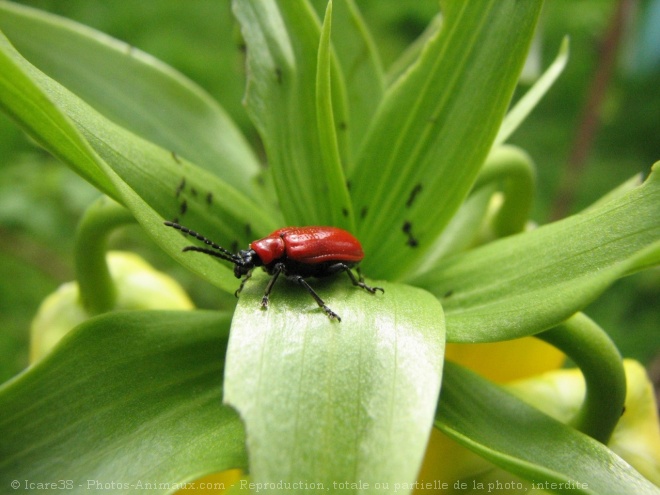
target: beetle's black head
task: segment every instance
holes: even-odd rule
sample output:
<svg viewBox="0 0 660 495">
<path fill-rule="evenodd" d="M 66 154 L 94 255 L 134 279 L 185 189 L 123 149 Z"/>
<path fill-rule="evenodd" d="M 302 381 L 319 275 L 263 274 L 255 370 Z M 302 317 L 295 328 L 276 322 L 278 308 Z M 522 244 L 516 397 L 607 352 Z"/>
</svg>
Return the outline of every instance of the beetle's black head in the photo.
<svg viewBox="0 0 660 495">
<path fill-rule="evenodd" d="M 165 225 L 179 230 L 185 234 L 190 235 L 203 242 L 211 248 L 196 246 L 185 246 L 182 251 L 191 251 L 200 252 L 230 262 L 234 264 L 234 273 L 237 278 L 241 278 L 242 276 L 246 275 L 255 267 L 263 265 L 263 261 L 253 249 L 241 250 L 236 253 L 233 253 L 200 234 L 192 230 L 177 223 L 166 221 Z"/>
<path fill-rule="evenodd" d="M 255 251 L 251 249 L 246 250 L 241 250 L 233 256 L 232 262 L 235 264 L 234 271 L 236 278 L 240 278 L 248 273 L 255 267 L 263 264 Z"/>
</svg>

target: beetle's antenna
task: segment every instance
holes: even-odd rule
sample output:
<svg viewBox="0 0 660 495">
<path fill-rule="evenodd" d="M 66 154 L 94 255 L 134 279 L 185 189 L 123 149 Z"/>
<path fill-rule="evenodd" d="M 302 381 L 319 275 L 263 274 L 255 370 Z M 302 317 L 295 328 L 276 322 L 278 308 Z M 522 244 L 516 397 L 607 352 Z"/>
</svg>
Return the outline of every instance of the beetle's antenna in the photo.
<svg viewBox="0 0 660 495">
<path fill-rule="evenodd" d="M 238 262 L 235 256 L 229 256 L 225 254 L 225 253 L 202 247 L 194 246 L 188 246 L 183 248 L 183 252 L 193 251 L 195 252 L 199 252 L 215 257 L 234 263 L 238 263 Z"/>
<path fill-rule="evenodd" d="M 183 249 L 183 251 L 195 251 L 204 253 L 237 264 L 241 264 L 241 259 L 235 254 L 220 246 L 206 237 L 194 231 L 175 222 L 165 221 L 164 223 L 166 226 L 174 228 L 197 239 L 214 249 L 215 250 L 194 246 L 188 246 Z"/>
</svg>

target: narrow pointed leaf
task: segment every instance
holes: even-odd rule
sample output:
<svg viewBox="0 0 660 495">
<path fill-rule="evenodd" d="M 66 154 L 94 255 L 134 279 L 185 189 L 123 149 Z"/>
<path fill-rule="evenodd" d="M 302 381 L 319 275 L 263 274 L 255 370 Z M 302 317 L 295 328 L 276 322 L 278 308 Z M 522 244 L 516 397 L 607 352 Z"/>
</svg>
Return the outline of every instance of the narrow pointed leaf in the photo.
<svg viewBox="0 0 660 495">
<path fill-rule="evenodd" d="M 442 2 L 444 18 L 442 28 L 430 38 L 417 61 L 387 92 L 358 156 L 355 171 L 350 178 L 355 210 L 358 214 L 358 233 L 368 255 L 364 263 L 366 272 L 375 277 L 401 277 L 432 244 L 449 221 L 468 193 L 491 147 L 509 103 L 530 44 L 541 5 L 539 1 L 494 0 L 482 2 L 453 1 Z"/>
<path fill-rule="evenodd" d="M 307 481 L 322 484 L 328 490 L 339 490 L 334 483 L 348 482 L 341 491 L 348 493 L 383 493 L 375 487 L 375 483 L 412 483 L 420 466 L 431 425 L 440 384 L 444 346 L 442 309 L 436 299 L 421 290 L 402 285 L 384 284 L 385 293 L 368 294 L 342 278 L 315 285 L 317 292 L 342 320 L 331 322 L 302 287 L 283 283 L 276 285 L 267 311 L 259 307 L 266 277 L 260 276 L 249 284 L 241 297 L 232 325 L 225 379 L 225 400 L 237 409 L 246 424 L 252 481 L 258 483 Z M 299 492 L 312 492 L 308 487 L 299 487 Z M 362 481 L 362 490 L 356 487 Z"/>
<path fill-rule="evenodd" d="M 344 205 L 341 209 L 329 208 L 329 220 L 331 225 L 342 226 L 351 231 L 355 231 L 351 204 L 343 173 L 332 102 L 332 47 L 330 42 L 332 23 L 333 2 L 331 0 L 328 4 L 320 36 L 317 65 L 316 84 L 316 108 L 320 155 L 323 162 L 329 185 L 334 185 L 338 187 L 329 187 L 328 193 L 331 197 L 331 203 Z"/>
<path fill-rule="evenodd" d="M 345 219 L 343 212 L 350 207 L 343 202 L 341 190 L 346 188 L 345 181 L 334 165 L 325 161 L 320 150 L 316 98 L 317 59 L 320 34 L 319 22 L 313 10 L 306 1 L 300 2 L 269 0 L 233 1 L 234 12 L 240 22 L 247 49 L 248 84 L 245 99 L 248 112 L 262 138 L 286 223 L 294 225 L 330 225 L 338 219 Z M 345 91 L 336 64 L 332 61 L 332 105 L 340 154 L 344 161 L 346 148 L 345 129 L 346 124 Z"/>
<path fill-rule="evenodd" d="M 117 313 L 90 320 L 69 334 L 49 356 L 0 389 L 0 486 L 9 487 L 13 479 L 22 483 L 71 480 L 70 493 L 86 493 L 100 488 L 88 485 L 88 479 L 102 484 L 126 483 L 132 486 L 115 492 L 148 493 L 172 493 L 164 487 L 140 490 L 135 484 L 147 480 L 173 484 L 192 480 L 202 475 L 236 467 L 246 468 L 243 428 L 236 413 L 221 403 L 223 366 L 230 319 L 230 314 L 197 311 L 193 312 L 150 311 Z"/>
<path fill-rule="evenodd" d="M 451 438 L 502 468 L 537 484 L 536 488 L 561 493 L 573 493 L 595 495 L 658 495 L 660 490 L 604 445 L 553 419 L 521 401 L 499 387 L 452 363 L 447 363 L 442 395 L 436 419 L 436 425 Z"/>
<path fill-rule="evenodd" d="M 660 173 L 657 163 L 651 175 L 642 186 L 582 213 L 532 231 L 503 239 L 444 260 L 432 270 L 415 278 L 412 283 L 431 291 L 439 297 L 449 294 L 443 301 L 447 316 L 448 340 L 454 342 L 483 342 L 505 340 L 537 333 L 557 325 L 590 303 L 618 278 L 647 267 L 660 263 Z"/>
<path fill-rule="evenodd" d="M 443 17 L 442 13 L 437 13 L 431 20 L 424 31 L 419 35 L 389 67 L 386 76 L 387 87 L 394 84 L 398 78 L 402 76 L 409 68 L 415 64 L 423 50 L 429 40 L 437 35 L 443 23 Z"/>
<path fill-rule="evenodd" d="M 516 104 L 508 113 L 502 123 L 494 144 L 496 146 L 505 142 L 508 138 L 519 126 L 532 111 L 562 73 L 568 61 L 569 53 L 569 40 L 566 36 L 562 42 L 560 49 L 554 61 L 532 87 Z"/>
<path fill-rule="evenodd" d="M 374 115 L 383 97 L 385 86 L 382 65 L 374 42 L 354 0 L 334 0 L 333 26 L 332 43 L 343 73 L 346 89 L 346 97 L 350 121 L 346 123 L 350 143 L 351 158 L 355 156 L 372 121 Z M 352 165 L 354 160 L 350 159 L 346 165 L 348 171 Z"/>
<path fill-rule="evenodd" d="M 221 107 L 197 85 L 169 67 L 133 47 L 72 21 L 26 7 L 3 1 L 0 5 L 0 27 L 21 54 L 40 69 L 83 99 L 106 117 L 134 133 L 215 173 L 230 185 L 247 194 L 252 192 L 251 181 L 258 171 L 258 162 L 243 136 Z"/>
</svg>

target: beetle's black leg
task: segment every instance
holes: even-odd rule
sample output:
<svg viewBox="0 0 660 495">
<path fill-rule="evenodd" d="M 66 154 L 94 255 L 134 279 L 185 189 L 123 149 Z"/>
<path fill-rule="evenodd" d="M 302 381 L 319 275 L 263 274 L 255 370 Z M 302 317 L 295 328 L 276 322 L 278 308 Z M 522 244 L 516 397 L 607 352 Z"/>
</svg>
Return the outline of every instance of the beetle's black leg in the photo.
<svg viewBox="0 0 660 495">
<path fill-rule="evenodd" d="M 289 278 L 305 288 L 323 310 L 330 319 L 336 319 L 337 321 L 341 321 L 341 318 L 333 311 L 328 307 L 320 297 L 302 276 L 298 275 L 294 276 L 290 276 Z"/>
<path fill-rule="evenodd" d="M 278 263 L 274 265 L 272 272 L 272 277 L 269 281 L 264 294 L 262 298 L 261 304 L 262 308 L 267 308 L 269 303 L 269 296 L 274 285 L 281 272 L 283 271 L 284 267 L 283 263 Z"/>
<path fill-rule="evenodd" d="M 242 280 L 237 290 L 236 290 L 234 295 L 238 298 L 245 285 L 246 282 L 251 278 L 252 274 L 252 270 L 251 270 L 246 273 L 246 274 Z"/>
<path fill-rule="evenodd" d="M 364 278 L 359 268 L 359 267 L 355 269 L 358 271 L 359 278 L 358 280 L 352 272 L 350 267 L 343 263 L 337 263 L 337 264 L 330 266 L 328 270 L 334 273 L 341 271 L 345 271 L 348 275 L 354 285 L 362 288 L 373 294 L 378 290 L 384 293 L 384 289 L 377 287 L 371 287 L 364 283 Z"/>
</svg>

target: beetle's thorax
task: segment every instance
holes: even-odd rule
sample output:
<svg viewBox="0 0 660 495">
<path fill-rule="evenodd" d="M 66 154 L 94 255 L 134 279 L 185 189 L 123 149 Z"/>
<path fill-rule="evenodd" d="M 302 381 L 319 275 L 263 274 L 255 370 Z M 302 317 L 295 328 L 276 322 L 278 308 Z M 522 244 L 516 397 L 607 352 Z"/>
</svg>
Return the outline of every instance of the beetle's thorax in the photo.
<svg viewBox="0 0 660 495">
<path fill-rule="evenodd" d="M 260 260 L 263 265 L 268 265 L 277 260 L 284 258 L 286 254 L 286 248 L 284 239 L 281 235 L 271 234 L 271 235 L 251 243 L 250 247 Z"/>
</svg>

